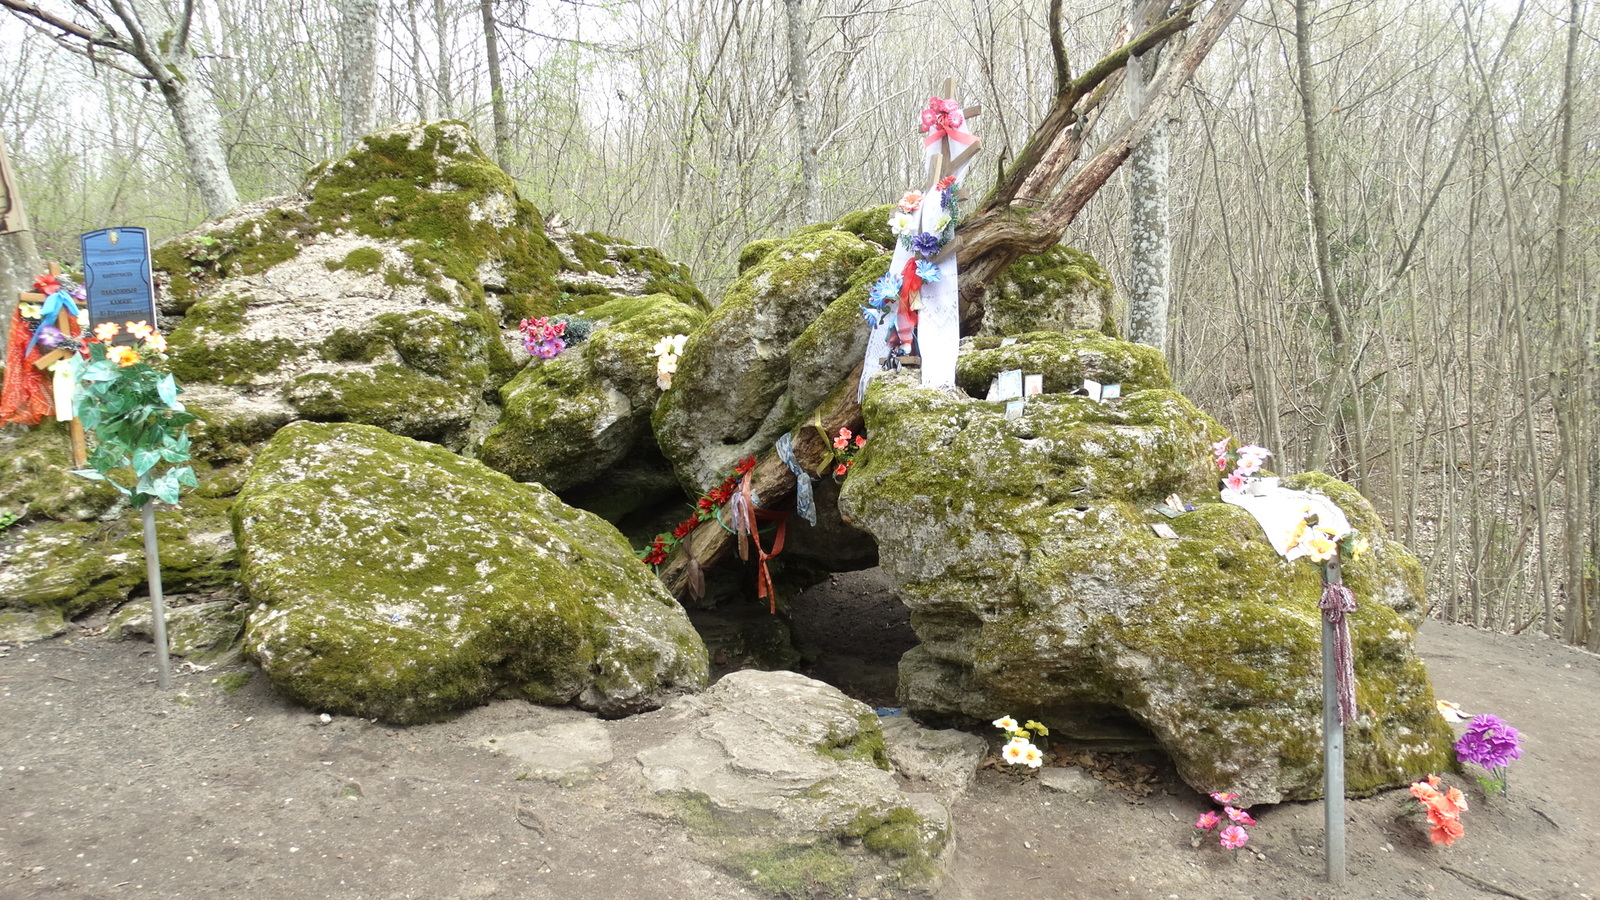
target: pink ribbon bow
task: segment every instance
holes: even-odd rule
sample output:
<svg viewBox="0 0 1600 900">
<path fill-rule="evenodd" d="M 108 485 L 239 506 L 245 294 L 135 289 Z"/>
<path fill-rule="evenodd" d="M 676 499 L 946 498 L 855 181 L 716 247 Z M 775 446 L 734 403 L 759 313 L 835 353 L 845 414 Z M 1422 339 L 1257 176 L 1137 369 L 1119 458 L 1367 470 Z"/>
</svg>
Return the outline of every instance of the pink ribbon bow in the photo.
<svg viewBox="0 0 1600 900">
<path fill-rule="evenodd" d="M 925 140 L 925 146 L 930 146 L 945 137 L 964 145 L 970 145 L 977 138 L 962 129 L 965 121 L 959 102 L 953 99 L 942 99 L 934 96 L 920 115 L 920 130 L 929 135 Z"/>
</svg>

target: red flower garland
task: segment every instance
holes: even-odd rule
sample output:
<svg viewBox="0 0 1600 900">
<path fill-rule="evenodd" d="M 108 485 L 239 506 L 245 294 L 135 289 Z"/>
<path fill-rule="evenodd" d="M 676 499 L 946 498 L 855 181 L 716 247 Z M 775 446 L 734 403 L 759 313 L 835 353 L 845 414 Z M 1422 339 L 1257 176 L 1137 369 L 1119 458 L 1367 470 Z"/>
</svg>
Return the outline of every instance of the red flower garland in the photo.
<svg viewBox="0 0 1600 900">
<path fill-rule="evenodd" d="M 721 484 L 704 493 L 696 500 L 694 513 L 670 530 L 658 533 L 638 556 L 644 563 L 655 567 L 666 561 L 668 554 L 702 523 L 715 518 L 718 510 L 732 498 L 744 475 L 754 469 L 757 463 L 756 456 L 749 456 L 736 464 L 734 473 L 726 477 Z"/>
</svg>

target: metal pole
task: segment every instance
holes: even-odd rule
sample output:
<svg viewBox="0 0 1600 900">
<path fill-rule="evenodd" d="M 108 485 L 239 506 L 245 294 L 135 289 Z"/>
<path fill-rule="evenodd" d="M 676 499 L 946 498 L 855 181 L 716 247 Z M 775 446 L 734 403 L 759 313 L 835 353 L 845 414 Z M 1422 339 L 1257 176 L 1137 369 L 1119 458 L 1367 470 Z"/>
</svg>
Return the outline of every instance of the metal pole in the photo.
<svg viewBox="0 0 1600 900">
<path fill-rule="evenodd" d="M 1345 855 L 1345 778 L 1344 729 L 1340 718 L 1337 695 L 1335 651 L 1335 625 L 1323 614 L 1321 647 L 1324 746 L 1325 838 L 1326 873 L 1331 884 L 1342 885 L 1346 878 Z M 1330 583 L 1342 583 L 1340 559 L 1336 556 L 1326 564 L 1324 579 Z"/>
<path fill-rule="evenodd" d="M 142 509 L 147 578 L 152 604 L 155 643 L 159 662 L 159 685 L 163 690 L 171 687 L 170 663 L 166 630 L 164 599 L 162 589 L 154 513 L 155 500 L 148 497 Z"/>
</svg>

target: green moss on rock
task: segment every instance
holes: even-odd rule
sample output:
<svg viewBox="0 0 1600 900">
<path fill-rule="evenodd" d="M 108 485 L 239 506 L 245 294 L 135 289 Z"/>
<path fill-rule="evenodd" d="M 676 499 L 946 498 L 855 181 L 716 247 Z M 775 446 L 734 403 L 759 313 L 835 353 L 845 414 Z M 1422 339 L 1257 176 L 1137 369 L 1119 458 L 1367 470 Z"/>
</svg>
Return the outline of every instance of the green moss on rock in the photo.
<svg viewBox="0 0 1600 900">
<path fill-rule="evenodd" d="M 1058 734 L 1091 736 L 1110 712 L 1147 729 L 1172 756 L 1182 776 L 1199 791 L 1236 790 L 1252 803 L 1315 797 L 1320 791 L 1320 694 L 1317 683 L 1320 583 L 1314 566 L 1279 559 L 1248 513 L 1217 501 L 1207 444 L 1224 435 L 1218 425 L 1170 389 L 1158 358 L 1093 334 L 1071 334 L 968 354 L 959 376 L 970 391 L 1005 367 L 1046 372 L 1047 390 L 1069 388 L 1086 373 L 1117 372 L 1111 380 L 1144 387 L 1104 405 L 1057 392 L 1031 397 L 1021 418 L 1005 419 L 1003 405 L 921 390 L 903 375 L 875 380 L 863 408 L 871 440 L 842 489 L 840 508 L 878 541 L 882 565 L 909 607 L 922 646 L 902 667 L 901 701 L 927 715 L 989 719 L 999 710 L 1048 722 Z M 1435 711 L 1425 672 L 1415 658 L 1411 642 L 1421 594 L 1420 570 L 1402 547 L 1383 540 L 1382 523 L 1354 490 L 1317 474 L 1288 482 L 1324 490 L 1374 539 L 1374 550 L 1346 570 L 1361 607 L 1352 618 L 1364 712 L 1348 731 L 1347 784 L 1357 796 L 1406 782 L 1448 761 L 1451 734 Z M 1149 526 L 1167 521 L 1147 508 L 1171 491 L 1199 506 L 1169 523 L 1179 538 L 1162 539 Z"/>
<path fill-rule="evenodd" d="M 1006 336 L 1038 331 L 1098 330 L 1110 337 L 1120 336 L 1112 307 L 1113 289 L 1110 277 L 1092 256 L 1075 248 L 1059 245 L 1042 253 L 1022 256 L 993 284 L 984 291 L 984 317 L 980 334 L 995 336 Z"/>
<path fill-rule="evenodd" d="M 540 487 L 518 484 L 473 461 L 371 427 L 300 422 L 282 429 L 261 453 L 233 511 L 245 584 L 254 607 L 247 630 L 247 649 L 278 688 L 311 708 L 406 723 L 439 719 L 507 687 L 539 703 L 573 702 L 611 714 L 638 711 L 705 684 L 706 653 L 681 610 L 612 528 L 587 513 L 571 509 Z"/>
</svg>

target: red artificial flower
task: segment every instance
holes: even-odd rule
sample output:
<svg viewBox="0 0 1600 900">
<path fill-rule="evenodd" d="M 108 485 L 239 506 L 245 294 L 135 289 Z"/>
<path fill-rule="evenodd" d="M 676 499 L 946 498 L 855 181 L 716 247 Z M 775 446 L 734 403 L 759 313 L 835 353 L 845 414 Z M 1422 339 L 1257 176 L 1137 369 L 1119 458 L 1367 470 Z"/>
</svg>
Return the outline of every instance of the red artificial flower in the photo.
<svg viewBox="0 0 1600 900">
<path fill-rule="evenodd" d="M 672 533 L 673 538 L 680 540 L 686 536 L 698 526 L 700 520 L 697 517 L 686 520 L 675 527 Z"/>
<path fill-rule="evenodd" d="M 937 183 L 937 189 L 944 190 L 952 186 L 956 180 L 956 176 L 952 175 L 947 175 Z"/>
<path fill-rule="evenodd" d="M 719 506 L 725 503 L 732 496 L 732 487 L 725 483 L 709 492 L 708 497 L 713 504 Z"/>
<path fill-rule="evenodd" d="M 752 455 L 737 463 L 734 470 L 741 476 L 749 472 L 754 469 L 757 463 L 756 457 Z"/>
<path fill-rule="evenodd" d="M 855 445 L 858 449 L 863 447 L 867 441 L 866 437 L 863 435 L 857 435 L 855 439 Z"/>
<path fill-rule="evenodd" d="M 38 276 L 33 280 L 33 290 L 38 293 L 49 295 L 61 290 L 61 286 L 56 275 L 48 275 Z"/>
<path fill-rule="evenodd" d="M 666 557 L 666 552 L 660 548 L 654 548 L 642 558 L 645 563 L 653 566 L 658 565 L 665 561 Z"/>
<path fill-rule="evenodd" d="M 713 508 L 714 504 L 710 496 L 702 496 L 697 501 L 697 509 L 708 513 Z"/>
<path fill-rule="evenodd" d="M 834 471 L 834 476 L 841 476 L 845 474 L 850 466 L 849 462 L 838 464 Z"/>
</svg>

